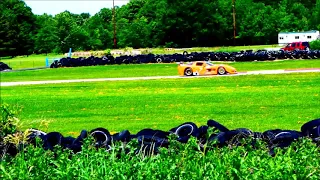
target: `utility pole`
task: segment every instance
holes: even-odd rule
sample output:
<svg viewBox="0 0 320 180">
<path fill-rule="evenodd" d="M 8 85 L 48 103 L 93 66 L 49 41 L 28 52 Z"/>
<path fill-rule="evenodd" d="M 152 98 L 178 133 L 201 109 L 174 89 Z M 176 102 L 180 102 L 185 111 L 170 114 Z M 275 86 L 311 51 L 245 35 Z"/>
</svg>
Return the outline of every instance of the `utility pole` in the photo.
<svg viewBox="0 0 320 180">
<path fill-rule="evenodd" d="M 236 15 L 235 10 L 235 0 L 232 0 L 233 15 L 233 43 L 235 47 L 236 43 L 236 20 L 235 13 Z"/>
<path fill-rule="evenodd" d="M 118 48 L 117 47 L 116 36 L 116 30 L 115 15 L 115 11 L 114 0 L 113 1 L 113 27 L 114 33 L 113 31 L 114 37 L 114 49 Z"/>
</svg>

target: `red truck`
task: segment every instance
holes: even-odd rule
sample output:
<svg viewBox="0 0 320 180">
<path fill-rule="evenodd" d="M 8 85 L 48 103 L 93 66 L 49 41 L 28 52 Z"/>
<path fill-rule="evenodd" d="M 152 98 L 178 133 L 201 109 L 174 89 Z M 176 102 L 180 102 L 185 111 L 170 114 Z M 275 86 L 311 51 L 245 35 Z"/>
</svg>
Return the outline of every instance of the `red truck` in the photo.
<svg viewBox="0 0 320 180">
<path fill-rule="evenodd" d="M 310 47 L 309 42 L 294 42 L 287 44 L 285 47 L 281 48 L 282 50 L 286 51 L 301 50 L 308 50 Z"/>
</svg>

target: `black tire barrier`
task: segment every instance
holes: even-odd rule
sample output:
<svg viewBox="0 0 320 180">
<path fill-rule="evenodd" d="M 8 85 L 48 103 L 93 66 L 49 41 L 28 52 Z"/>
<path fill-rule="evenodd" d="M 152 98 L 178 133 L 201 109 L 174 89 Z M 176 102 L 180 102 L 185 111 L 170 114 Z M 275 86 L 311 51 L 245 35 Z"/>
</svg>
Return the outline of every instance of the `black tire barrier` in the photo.
<svg viewBox="0 0 320 180">
<path fill-rule="evenodd" d="M 227 146 L 241 146 L 245 144 L 245 140 L 252 140 L 250 144 L 254 147 L 256 142 L 260 140 L 266 143 L 268 147 L 270 156 L 275 156 L 274 152 L 275 148 L 284 148 L 290 146 L 292 142 L 301 138 L 311 138 L 317 145 L 320 141 L 320 119 L 311 120 L 301 126 L 301 131 L 276 129 L 269 130 L 262 132 L 254 132 L 246 128 L 239 128 L 230 130 L 215 120 L 209 119 L 206 124 L 199 127 L 193 122 L 186 122 L 167 131 L 158 130 L 149 128 L 143 129 L 136 134 L 131 134 L 127 129 L 111 135 L 107 129 L 100 127 L 90 131 L 82 130 L 78 137 L 75 138 L 70 136 L 64 137 L 60 132 L 50 132 L 46 133 L 36 129 L 31 129 L 28 138 L 28 143 L 31 144 L 36 145 L 35 140 L 38 138 L 42 143 L 42 147 L 46 150 L 54 151 L 54 146 L 58 145 L 64 149 L 70 149 L 73 153 L 77 153 L 81 151 L 84 140 L 90 136 L 93 138 L 94 146 L 97 148 L 103 148 L 107 151 L 111 150 L 113 145 L 117 142 L 124 143 L 128 143 L 133 140 L 137 140 L 138 144 L 135 148 L 134 152 L 137 153 L 149 154 L 150 155 L 159 153 L 159 148 L 168 148 L 170 144 L 170 140 L 175 140 L 180 143 L 187 143 L 191 137 L 195 138 L 202 151 L 205 144 L 209 145 L 207 150 Z M 6 154 L 13 156 L 22 151 L 24 149 L 19 147 L 26 147 L 28 144 L 17 146 L 9 143 L 4 147 L 0 146 L 0 152 L 6 152 Z"/>
<path fill-rule="evenodd" d="M 12 70 L 12 68 L 11 68 L 6 64 L 2 62 L 0 62 L 0 71 L 5 71 Z"/>
<path fill-rule="evenodd" d="M 222 132 L 226 132 L 230 130 L 221 124 L 211 119 L 207 121 L 207 126 L 216 128 L 217 129 Z"/>
<path fill-rule="evenodd" d="M 185 51 L 181 54 L 176 53 L 174 54 L 169 54 L 157 55 L 153 54 L 141 55 L 125 55 L 117 57 L 114 57 L 110 55 L 106 56 L 98 57 L 91 56 L 86 58 L 85 57 L 73 58 L 68 57 L 66 58 L 62 58 L 59 60 L 55 60 L 50 66 L 50 68 L 67 67 L 91 66 L 104 65 L 125 64 L 160 63 L 190 62 L 191 61 L 233 61 L 237 62 L 256 61 L 270 61 L 288 59 L 320 59 L 320 50 L 301 50 L 287 51 L 281 50 L 275 51 L 259 50 L 255 51 L 251 50 L 245 50 L 247 51 L 233 52 L 193 52 L 189 53 Z"/>
<path fill-rule="evenodd" d="M 320 119 L 316 119 L 314 120 L 313 120 L 309 122 L 304 124 L 301 128 L 301 132 L 302 132 L 304 136 L 308 136 L 312 138 L 319 137 L 320 135 Z"/>
</svg>

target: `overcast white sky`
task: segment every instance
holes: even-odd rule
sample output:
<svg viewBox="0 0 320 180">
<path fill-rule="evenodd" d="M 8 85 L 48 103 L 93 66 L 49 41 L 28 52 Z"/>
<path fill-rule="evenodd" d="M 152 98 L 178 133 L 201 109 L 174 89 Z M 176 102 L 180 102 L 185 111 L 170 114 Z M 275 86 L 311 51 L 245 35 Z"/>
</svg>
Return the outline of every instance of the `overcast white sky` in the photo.
<svg viewBox="0 0 320 180">
<path fill-rule="evenodd" d="M 38 15 L 45 13 L 53 15 L 55 15 L 66 10 L 70 11 L 72 13 L 79 14 L 84 12 L 86 13 L 90 13 L 90 15 L 93 15 L 98 12 L 103 8 L 112 8 L 113 4 L 113 0 L 24 0 L 27 5 L 31 8 L 33 13 L 36 14 L 40 14 Z M 124 5 L 130 1 L 128 0 L 114 0 L 115 4 L 115 6 L 120 6 Z"/>
</svg>

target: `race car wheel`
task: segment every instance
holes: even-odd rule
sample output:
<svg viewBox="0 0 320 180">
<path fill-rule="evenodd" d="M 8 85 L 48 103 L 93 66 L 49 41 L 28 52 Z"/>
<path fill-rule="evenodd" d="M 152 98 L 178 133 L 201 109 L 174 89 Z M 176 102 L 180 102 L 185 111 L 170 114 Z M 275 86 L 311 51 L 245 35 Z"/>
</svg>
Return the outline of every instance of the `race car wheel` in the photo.
<svg viewBox="0 0 320 180">
<path fill-rule="evenodd" d="M 217 70 L 219 75 L 227 74 L 226 73 L 226 71 L 224 67 L 219 67 L 218 70 Z"/>
<path fill-rule="evenodd" d="M 184 70 L 184 74 L 187 76 L 191 76 L 193 73 L 192 69 L 191 68 L 187 68 Z"/>
</svg>

